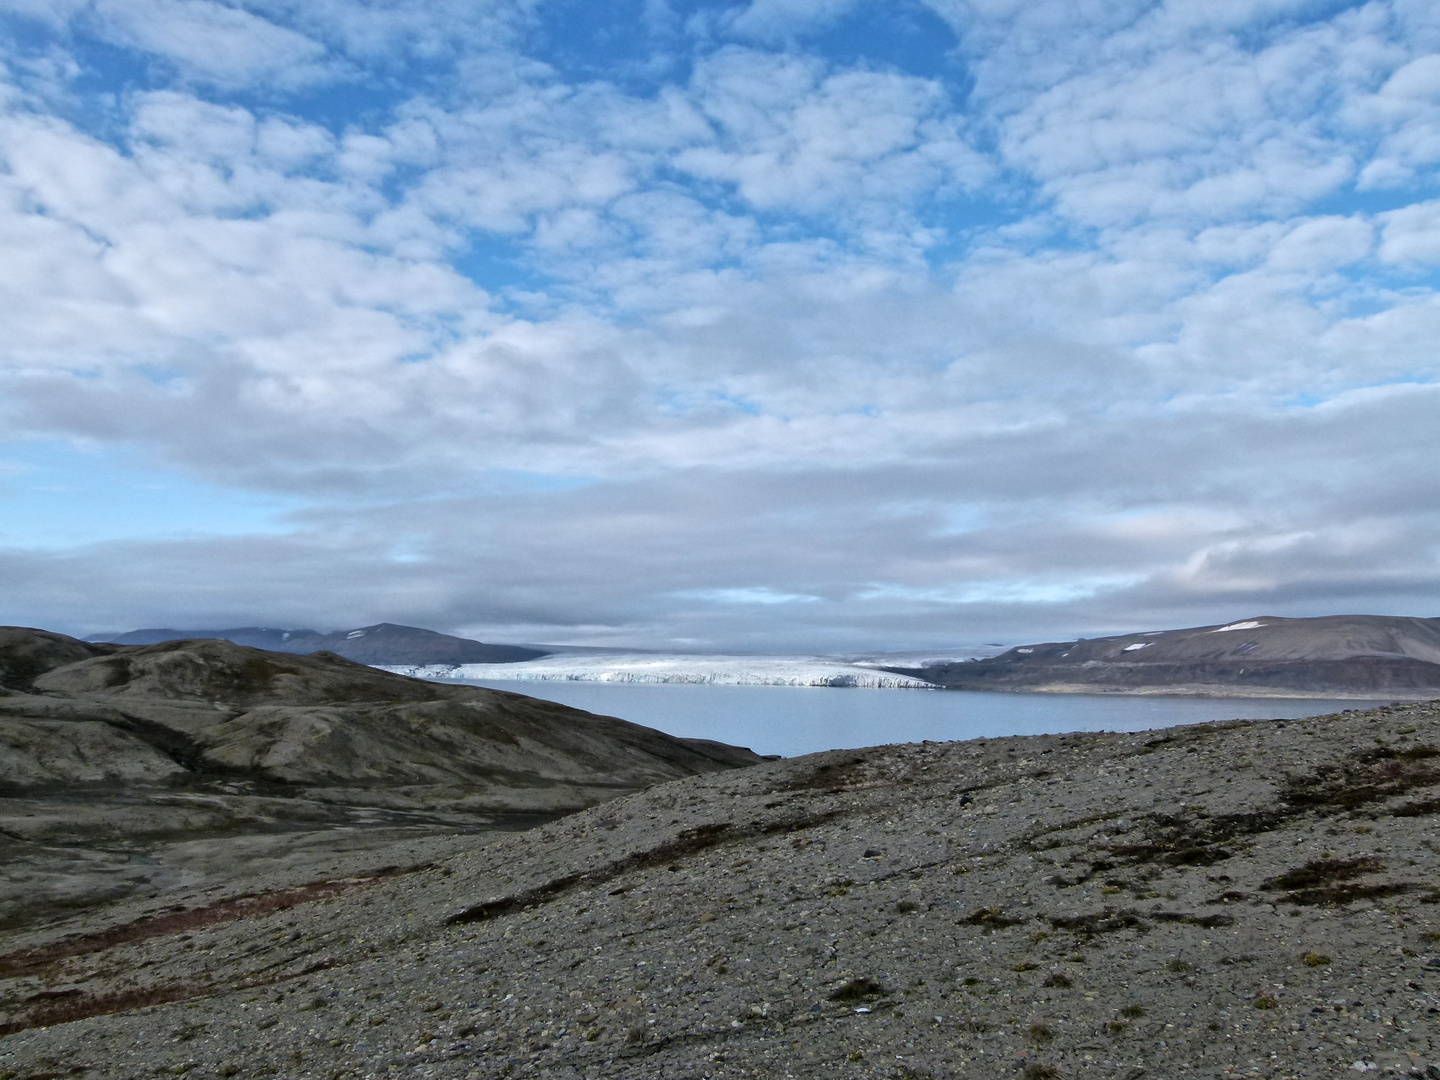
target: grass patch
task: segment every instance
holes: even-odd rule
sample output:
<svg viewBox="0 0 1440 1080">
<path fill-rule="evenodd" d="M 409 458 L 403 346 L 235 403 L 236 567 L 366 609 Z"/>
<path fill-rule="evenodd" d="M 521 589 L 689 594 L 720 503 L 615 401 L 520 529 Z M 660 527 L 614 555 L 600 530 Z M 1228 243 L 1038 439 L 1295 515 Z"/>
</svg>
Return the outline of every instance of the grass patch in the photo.
<svg viewBox="0 0 1440 1080">
<path fill-rule="evenodd" d="M 1101 912 L 1075 916 L 1050 916 L 1049 921 L 1054 928 L 1087 937 L 1091 937 L 1133 929 L 1143 932 L 1149 929 L 1149 924 L 1145 922 L 1135 910 L 1106 908 Z"/>
<path fill-rule="evenodd" d="M 1001 907 L 980 908 L 961 920 L 959 924 L 979 927 L 988 932 L 1022 924 L 1027 920 L 1022 917 L 1007 916 Z"/>
<path fill-rule="evenodd" d="M 1153 911 L 1148 913 L 1150 917 L 1159 922 L 1192 925 L 1207 929 L 1211 929 L 1233 925 L 1235 920 L 1232 916 L 1221 914 L 1199 915 L 1190 913 Z"/>
<path fill-rule="evenodd" d="M 1262 888 L 1273 891 L 1312 888 L 1342 881 L 1347 881 L 1366 874 L 1380 872 L 1386 868 L 1373 856 L 1344 860 L 1324 858 L 1308 862 L 1262 883 Z"/>
</svg>

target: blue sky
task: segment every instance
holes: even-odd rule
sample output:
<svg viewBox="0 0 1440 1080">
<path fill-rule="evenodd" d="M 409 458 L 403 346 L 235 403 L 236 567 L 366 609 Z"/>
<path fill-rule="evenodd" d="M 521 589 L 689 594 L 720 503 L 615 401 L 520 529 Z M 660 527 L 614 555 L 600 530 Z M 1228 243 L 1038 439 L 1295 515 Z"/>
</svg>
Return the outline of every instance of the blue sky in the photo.
<svg viewBox="0 0 1440 1080">
<path fill-rule="evenodd" d="M 879 0 L 0 0 L 0 619 L 76 632 L 231 621 L 338 627 L 389 619 L 499 639 L 767 650 L 918 647 L 1340 611 L 1440 615 L 1440 357 L 1440 14 L 1425 2 Z"/>
</svg>

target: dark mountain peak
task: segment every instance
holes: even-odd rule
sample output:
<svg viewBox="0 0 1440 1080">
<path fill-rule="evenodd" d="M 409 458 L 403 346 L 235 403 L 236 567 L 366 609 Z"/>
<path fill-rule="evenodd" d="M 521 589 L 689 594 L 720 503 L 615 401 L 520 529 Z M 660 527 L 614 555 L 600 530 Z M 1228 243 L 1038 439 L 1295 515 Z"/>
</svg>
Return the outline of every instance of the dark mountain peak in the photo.
<svg viewBox="0 0 1440 1080">
<path fill-rule="evenodd" d="M 520 662 L 546 655 L 543 651 L 515 646 L 490 644 L 416 627 L 390 623 L 382 623 L 355 629 L 297 639 L 286 645 L 284 651 L 309 653 L 323 649 L 364 664 L 404 666 L 413 665 Z"/>
<path fill-rule="evenodd" d="M 547 655 L 544 651 L 516 646 L 490 644 L 411 626 L 385 622 L 355 629 L 324 633 L 308 629 L 289 629 L 266 627 L 246 627 L 217 630 L 144 629 L 104 637 L 105 642 L 122 645 L 145 646 L 180 640 L 218 639 L 249 647 L 298 654 L 328 651 L 357 662 L 372 665 L 413 666 L 477 663 L 515 663 Z"/>
<path fill-rule="evenodd" d="M 86 640 L 94 642 L 106 642 L 123 645 L 149 645 L 178 640 L 195 639 L 219 639 L 250 647 L 286 651 L 289 644 L 320 635 L 317 631 L 308 629 L 289 629 L 266 627 L 241 627 L 221 630 L 213 629 L 183 630 L 167 628 L 147 628 L 114 635 L 96 635 Z"/>
<path fill-rule="evenodd" d="M 35 679 L 56 668 L 117 651 L 113 645 L 86 642 L 57 633 L 33 628 L 0 626 L 0 687 L 15 690 L 29 689 Z"/>
</svg>

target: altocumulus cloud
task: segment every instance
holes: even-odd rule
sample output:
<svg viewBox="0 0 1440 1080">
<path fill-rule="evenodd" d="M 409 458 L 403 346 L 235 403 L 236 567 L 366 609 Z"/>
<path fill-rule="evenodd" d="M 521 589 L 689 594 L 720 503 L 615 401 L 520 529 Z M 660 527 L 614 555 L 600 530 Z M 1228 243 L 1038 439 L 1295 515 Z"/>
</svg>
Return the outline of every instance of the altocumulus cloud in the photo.
<svg viewBox="0 0 1440 1080">
<path fill-rule="evenodd" d="M 390 618 L 495 638 L 749 649 L 894 648 L 1345 610 L 1440 615 L 1440 11 L 1420 0 L 1074 4 L 1065 0 L 718 0 L 576 3 L 571 0 L 0 0 L 0 582 L 0 619 L 77 631 L 232 621 L 341 626 Z"/>
</svg>

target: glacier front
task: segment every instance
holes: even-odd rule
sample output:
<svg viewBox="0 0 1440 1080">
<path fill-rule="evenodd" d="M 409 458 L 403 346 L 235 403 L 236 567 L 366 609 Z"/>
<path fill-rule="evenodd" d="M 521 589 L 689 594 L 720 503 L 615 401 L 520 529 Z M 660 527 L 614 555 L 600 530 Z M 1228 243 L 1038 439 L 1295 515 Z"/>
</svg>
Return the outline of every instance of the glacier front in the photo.
<svg viewBox="0 0 1440 1080">
<path fill-rule="evenodd" d="M 405 666 L 385 666 L 385 670 L 423 679 L 470 681 L 578 681 L 673 684 L 935 689 L 934 685 L 914 677 L 898 675 L 861 664 L 814 656 L 757 656 L 636 653 L 607 653 L 599 654 L 561 654 L 518 663 Z"/>
</svg>

